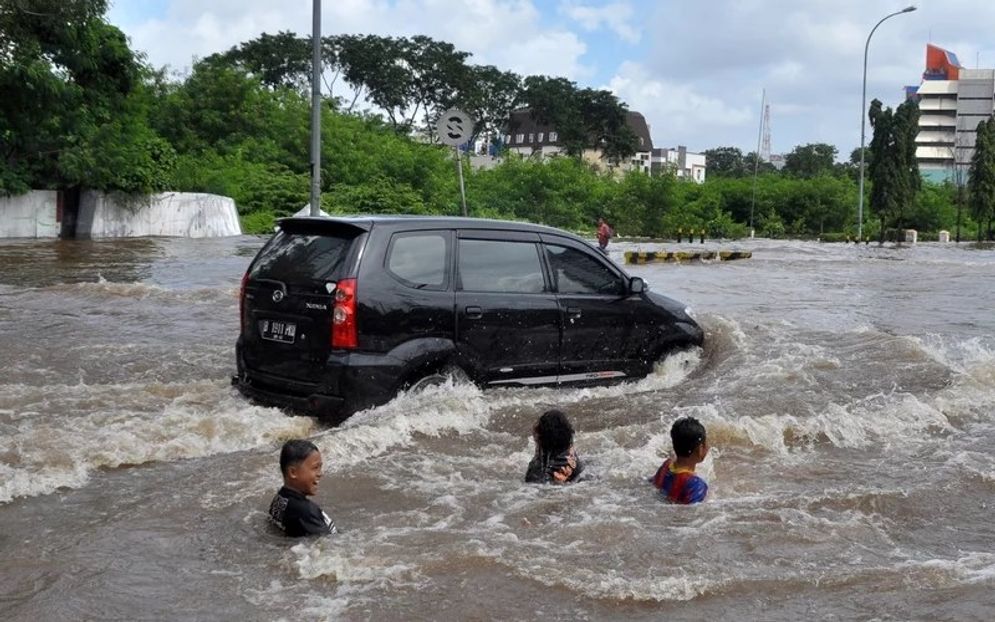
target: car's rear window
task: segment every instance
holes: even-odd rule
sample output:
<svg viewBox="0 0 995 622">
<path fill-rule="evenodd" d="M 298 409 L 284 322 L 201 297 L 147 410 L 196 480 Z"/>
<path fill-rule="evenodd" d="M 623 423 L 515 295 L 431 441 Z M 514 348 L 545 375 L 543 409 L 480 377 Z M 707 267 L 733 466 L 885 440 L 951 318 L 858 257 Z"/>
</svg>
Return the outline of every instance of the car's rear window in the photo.
<svg viewBox="0 0 995 622">
<path fill-rule="evenodd" d="M 357 235 L 351 232 L 335 235 L 318 235 L 299 233 L 291 233 L 280 230 L 260 253 L 250 273 L 250 279 L 262 278 L 275 280 L 287 283 L 299 283 L 328 280 L 337 280 Z"/>
</svg>

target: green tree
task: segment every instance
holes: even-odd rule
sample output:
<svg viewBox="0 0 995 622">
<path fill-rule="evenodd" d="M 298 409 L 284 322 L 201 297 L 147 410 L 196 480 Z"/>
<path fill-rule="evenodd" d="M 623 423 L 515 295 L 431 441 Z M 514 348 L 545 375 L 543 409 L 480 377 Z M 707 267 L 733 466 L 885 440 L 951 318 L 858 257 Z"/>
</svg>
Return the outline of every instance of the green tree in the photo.
<svg viewBox="0 0 995 622">
<path fill-rule="evenodd" d="M 835 146 L 822 143 L 813 143 L 797 146 L 785 156 L 785 165 L 783 171 L 788 174 L 804 178 L 812 178 L 822 174 L 832 174 L 837 151 Z"/>
<path fill-rule="evenodd" d="M 627 123 L 627 108 L 611 92 L 588 89 L 579 89 L 575 83 L 564 78 L 553 78 L 545 76 L 529 76 L 524 80 L 523 102 L 529 109 L 532 116 L 538 123 L 555 127 L 565 151 L 570 156 L 579 157 L 585 149 L 602 149 L 606 158 L 613 162 L 618 162 L 632 156 L 637 151 L 638 139 Z"/>
<path fill-rule="evenodd" d="M 402 57 L 411 77 L 412 95 L 411 100 L 414 105 L 414 112 L 421 111 L 424 121 L 424 129 L 428 130 L 445 110 L 467 102 L 476 88 L 473 82 L 474 73 L 466 63 L 469 53 L 458 50 L 450 43 L 436 40 L 423 35 L 417 35 L 408 39 L 402 40 Z"/>
<path fill-rule="evenodd" d="M 746 165 L 742 151 L 738 147 L 718 147 L 704 151 L 707 167 L 709 177 L 739 177 L 744 175 L 747 171 Z M 752 168 L 748 171 L 752 174 Z"/>
<path fill-rule="evenodd" d="M 762 159 L 757 163 L 757 152 L 749 152 L 743 159 L 744 169 L 748 175 L 753 175 L 755 170 L 759 174 L 764 174 L 769 173 L 774 174 L 778 173 L 776 167 L 771 163 Z"/>
<path fill-rule="evenodd" d="M 310 89 L 312 66 L 311 37 L 300 37 L 291 32 L 281 31 L 274 35 L 263 33 L 257 38 L 240 44 L 231 48 L 226 52 L 209 56 L 204 60 L 209 63 L 219 63 L 239 66 L 259 79 L 262 83 L 271 88 L 284 87 L 295 89 L 303 93 Z M 330 60 L 323 57 L 323 64 Z"/>
<path fill-rule="evenodd" d="M 852 150 L 848 162 L 852 165 L 859 167 L 861 151 L 859 147 Z M 871 159 L 871 154 L 870 147 L 864 147 L 863 151 L 864 153 L 864 158 L 865 166 Z"/>
<path fill-rule="evenodd" d="M 491 65 L 485 66 L 472 66 L 470 80 L 472 87 L 465 95 L 465 99 L 459 103 L 471 116 L 477 120 L 476 133 L 489 131 L 496 135 L 501 133 L 508 121 L 510 114 L 520 99 L 522 90 L 522 78 L 515 73 L 503 71 Z"/>
<path fill-rule="evenodd" d="M 409 132 L 418 118 L 423 119 L 424 128 L 429 128 L 443 110 L 475 99 L 477 86 L 474 80 L 478 76 L 466 62 L 470 54 L 456 49 L 452 44 L 421 35 L 408 38 L 383 37 L 374 35 L 357 36 L 345 35 L 337 38 L 337 58 L 345 78 L 355 89 L 357 96 L 362 93 L 385 113 L 392 126 L 398 131 Z"/>
<path fill-rule="evenodd" d="M 870 204 L 880 220 L 880 243 L 884 241 L 885 232 L 889 223 L 899 229 L 903 223 L 903 215 L 906 209 L 911 207 L 921 186 L 921 180 L 915 155 L 915 138 L 918 132 L 918 105 L 910 100 L 902 104 L 893 112 L 891 108 L 882 108 L 881 102 L 875 98 L 870 105 L 869 116 L 874 132 L 870 147 L 872 157 L 869 169 L 872 186 Z"/>
<path fill-rule="evenodd" d="M 974 154 L 972 158 L 968 181 L 969 201 L 971 213 L 978 225 L 978 241 L 982 241 L 983 229 L 983 223 L 987 220 L 988 239 L 992 239 L 992 219 L 995 214 L 995 121 L 988 119 L 979 123 L 977 127 L 977 135 Z"/>
<path fill-rule="evenodd" d="M 103 20 L 106 4 L 103 0 L 35 0 L 30 3 L 3 0 L 0 4 L 0 116 L 0 193 L 22 192 L 30 188 L 59 188 L 83 185 L 130 191 L 159 186 L 166 173 L 149 169 L 160 162 L 168 168 L 170 155 L 158 138 L 144 130 L 142 118 L 130 118 L 144 113 L 146 108 L 138 103 L 144 71 L 121 31 Z M 157 153 L 150 157 L 132 157 L 145 150 L 143 145 Z"/>
<path fill-rule="evenodd" d="M 275 34 L 263 33 L 257 38 L 234 46 L 224 53 L 212 54 L 203 60 L 208 63 L 236 67 L 253 75 L 269 88 L 289 88 L 305 94 L 310 91 L 312 72 L 312 40 L 310 36 L 298 36 L 290 32 L 282 31 Z M 322 66 L 320 75 L 327 101 L 334 108 L 341 103 L 332 91 L 342 70 L 339 60 L 342 35 L 322 36 L 321 53 Z"/>
</svg>

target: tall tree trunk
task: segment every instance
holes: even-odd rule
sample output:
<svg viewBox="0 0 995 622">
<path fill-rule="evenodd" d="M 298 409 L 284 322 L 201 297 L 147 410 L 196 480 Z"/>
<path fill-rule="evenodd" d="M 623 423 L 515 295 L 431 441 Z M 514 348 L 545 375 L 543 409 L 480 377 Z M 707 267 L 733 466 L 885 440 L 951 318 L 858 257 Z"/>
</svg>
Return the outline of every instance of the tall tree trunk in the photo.
<svg viewBox="0 0 995 622">
<path fill-rule="evenodd" d="M 963 185 L 960 181 L 958 184 L 957 203 L 956 237 L 955 238 L 956 243 L 960 243 L 961 239 L 961 217 L 964 198 L 964 189 Z"/>
<path fill-rule="evenodd" d="M 353 99 L 346 113 L 352 113 L 353 108 L 361 94 L 363 89 L 361 86 L 355 92 Z"/>
</svg>

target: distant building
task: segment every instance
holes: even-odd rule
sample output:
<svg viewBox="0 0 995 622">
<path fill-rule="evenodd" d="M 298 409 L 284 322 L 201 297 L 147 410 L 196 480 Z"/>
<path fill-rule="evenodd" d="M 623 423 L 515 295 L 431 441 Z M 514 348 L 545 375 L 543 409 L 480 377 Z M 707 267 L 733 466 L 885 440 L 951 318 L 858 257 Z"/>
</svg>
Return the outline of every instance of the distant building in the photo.
<svg viewBox="0 0 995 622">
<path fill-rule="evenodd" d="M 706 156 L 703 154 L 688 152 L 686 146 L 679 146 L 675 148 L 660 148 L 652 150 L 651 163 L 651 171 L 655 174 L 670 169 L 674 170 L 676 177 L 691 180 L 698 183 L 704 183 L 706 171 Z"/>
<path fill-rule="evenodd" d="M 926 66 L 919 87 L 906 87 L 906 98 L 918 99 L 920 111 L 919 130 L 916 141 L 916 156 L 922 178 L 932 181 L 955 180 L 959 172 L 965 176 L 975 149 L 977 123 L 992 117 L 995 106 L 995 69 L 966 69 L 960 63 L 955 54 L 932 44 L 926 44 Z"/>
<path fill-rule="evenodd" d="M 520 109 L 512 112 L 502 142 L 509 152 L 517 153 L 525 157 L 533 157 L 544 158 L 563 153 L 565 149 L 556 128 L 552 125 L 540 124 L 533 118 L 528 109 Z M 620 168 L 624 170 L 639 170 L 649 174 L 652 146 L 649 128 L 642 114 L 635 111 L 627 111 L 626 123 L 637 137 L 637 151 L 628 162 L 621 163 Z M 582 154 L 584 159 L 600 166 L 607 166 L 600 149 L 588 149 Z"/>
</svg>

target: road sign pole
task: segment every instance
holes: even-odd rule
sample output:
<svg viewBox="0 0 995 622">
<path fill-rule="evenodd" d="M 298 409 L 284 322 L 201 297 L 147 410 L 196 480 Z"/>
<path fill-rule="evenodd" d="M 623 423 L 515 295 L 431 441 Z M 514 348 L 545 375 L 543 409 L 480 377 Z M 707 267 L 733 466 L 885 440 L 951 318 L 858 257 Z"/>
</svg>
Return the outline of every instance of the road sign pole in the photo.
<svg viewBox="0 0 995 622">
<path fill-rule="evenodd" d="M 473 129 L 475 125 L 474 120 L 465 113 L 456 109 L 449 109 L 440 115 L 436 128 L 437 135 L 441 143 L 453 146 L 456 158 L 463 217 L 468 216 L 466 203 L 464 179 L 462 165 L 462 159 L 459 148 L 460 144 L 466 144 L 472 136 Z"/>
<path fill-rule="evenodd" d="M 459 181 L 460 193 L 461 193 L 462 213 L 464 217 L 468 217 L 466 202 L 463 171 L 462 166 L 462 158 L 457 145 L 454 149 L 456 158 Z"/>
</svg>

